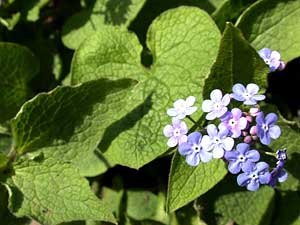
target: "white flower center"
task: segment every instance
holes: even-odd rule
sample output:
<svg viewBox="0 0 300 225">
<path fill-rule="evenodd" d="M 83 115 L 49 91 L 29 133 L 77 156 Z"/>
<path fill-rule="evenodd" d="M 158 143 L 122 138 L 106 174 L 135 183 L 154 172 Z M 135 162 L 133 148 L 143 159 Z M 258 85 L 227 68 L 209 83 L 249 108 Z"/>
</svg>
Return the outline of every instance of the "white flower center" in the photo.
<svg viewBox="0 0 300 225">
<path fill-rule="evenodd" d="M 175 128 L 173 132 L 173 135 L 176 137 L 180 136 L 181 132 L 180 134 L 180 129 L 179 128 Z"/>
<path fill-rule="evenodd" d="M 237 121 L 232 118 L 232 119 L 229 120 L 229 124 L 232 128 L 233 127 L 237 124 Z"/>
<path fill-rule="evenodd" d="M 194 150 L 192 151 L 199 152 L 200 152 L 201 148 L 201 146 L 200 145 L 194 144 L 192 148 Z"/>
<path fill-rule="evenodd" d="M 245 92 L 244 94 L 243 92 L 243 96 L 246 100 L 247 99 L 251 98 L 251 94 L 247 92 Z"/>
<path fill-rule="evenodd" d="M 245 162 L 246 161 L 246 157 L 242 155 L 241 154 L 238 158 L 239 161 L 241 162 Z"/>
<path fill-rule="evenodd" d="M 180 112 L 182 112 L 186 111 L 186 104 L 187 103 L 183 102 L 178 106 L 177 110 Z"/>
<path fill-rule="evenodd" d="M 215 137 L 214 140 L 215 143 L 218 144 L 222 141 L 221 140 L 219 137 Z"/>
<path fill-rule="evenodd" d="M 251 176 L 252 179 L 258 179 L 259 178 L 257 173 L 252 173 Z"/>
<path fill-rule="evenodd" d="M 218 102 L 214 104 L 214 108 L 215 110 L 219 110 L 221 108 L 221 104 Z"/>
<path fill-rule="evenodd" d="M 264 131 L 268 131 L 269 127 L 267 124 L 263 124 L 262 127 Z"/>
<path fill-rule="evenodd" d="M 267 65 L 271 64 L 270 63 L 270 60 L 268 59 L 266 59 L 264 60 Z"/>
</svg>

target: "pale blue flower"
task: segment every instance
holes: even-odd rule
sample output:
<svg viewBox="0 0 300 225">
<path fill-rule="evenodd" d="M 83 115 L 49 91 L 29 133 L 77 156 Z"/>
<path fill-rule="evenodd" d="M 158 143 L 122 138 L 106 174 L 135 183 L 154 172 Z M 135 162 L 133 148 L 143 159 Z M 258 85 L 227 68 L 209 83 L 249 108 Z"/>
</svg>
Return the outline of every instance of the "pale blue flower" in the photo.
<svg viewBox="0 0 300 225">
<path fill-rule="evenodd" d="M 258 53 L 262 59 L 263 59 L 266 64 L 267 65 L 268 65 L 271 72 L 276 70 L 282 65 L 281 63 L 282 61 L 280 59 L 281 57 L 279 52 L 277 51 L 272 51 L 272 50 L 268 48 L 264 48 L 260 50 L 259 49 Z"/>
<path fill-rule="evenodd" d="M 255 84 L 251 83 L 246 86 L 246 88 L 245 89 L 244 85 L 237 83 L 239 84 L 235 84 L 232 89 L 233 91 L 232 96 L 235 100 L 244 102 L 243 103 L 243 104 L 248 105 L 253 105 L 257 104 L 257 101 L 260 101 L 265 99 L 265 96 L 263 95 L 259 95 L 257 94 L 259 90 L 259 86 Z"/>
<path fill-rule="evenodd" d="M 206 119 L 209 120 L 214 120 L 215 118 L 219 118 L 224 115 L 227 111 L 228 110 L 226 106 L 230 103 L 230 95 L 228 94 L 226 94 L 223 96 L 221 91 L 218 89 L 216 89 L 212 91 L 210 95 L 211 100 L 204 100 L 202 104 L 202 109 L 203 111 L 209 113 L 206 115 Z"/>
<path fill-rule="evenodd" d="M 226 128 L 219 131 L 218 131 L 217 127 L 213 124 L 211 124 L 207 126 L 207 131 L 208 135 L 204 135 L 202 139 L 202 145 L 204 149 L 208 151 L 212 151 L 214 159 L 215 158 L 221 158 L 224 156 L 224 152 L 232 150 L 234 143 L 234 142 L 233 138 L 226 136 L 230 133 L 229 132 Z"/>
</svg>

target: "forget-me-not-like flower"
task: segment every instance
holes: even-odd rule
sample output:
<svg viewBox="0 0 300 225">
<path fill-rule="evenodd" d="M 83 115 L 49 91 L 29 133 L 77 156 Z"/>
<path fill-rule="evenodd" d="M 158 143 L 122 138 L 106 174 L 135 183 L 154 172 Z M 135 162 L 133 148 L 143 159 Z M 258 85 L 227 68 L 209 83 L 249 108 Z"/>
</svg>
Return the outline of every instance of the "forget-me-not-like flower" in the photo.
<svg viewBox="0 0 300 225">
<path fill-rule="evenodd" d="M 268 48 L 264 48 L 260 50 L 259 49 L 258 53 L 260 56 L 269 67 L 270 71 L 272 72 L 276 70 L 281 66 L 281 62 L 280 57 L 281 59 L 280 53 L 277 51 L 272 51 L 272 50 Z"/>
<path fill-rule="evenodd" d="M 217 127 L 213 124 L 211 124 L 207 126 L 207 131 L 208 135 L 204 135 L 202 139 L 202 145 L 204 149 L 208 151 L 212 151 L 214 159 L 215 158 L 221 158 L 224 156 L 224 152 L 232 150 L 234 143 L 234 142 L 233 138 L 227 136 L 229 132 L 226 128 L 224 130 L 224 128 L 219 131 L 218 131 Z"/>
<path fill-rule="evenodd" d="M 242 168 L 243 172 L 247 171 L 250 171 L 253 166 L 255 166 L 255 162 L 256 162 L 260 159 L 260 155 L 258 151 L 256 150 L 251 150 L 249 145 L 245 143 L 241 143 L 236 146 L 236 149 L 231 150 L 233 151 L 226 152 L 224 158 L 228 161 L 229 161 L 228 169 L 232 174 L 236 174 L 240 172 Z"/>
<path fill-rule="evenodd" d="M 219 129 L 224 129 L 221 127 L 224 127 L 230 131 L 232 135 L 230 137 L 237 138 L 241 136 L 241 131 L 245 129 L 247 127 L 248 123 L 247 119 L 246 118 L 242 116 L 242 112 L 241 110 L 237 108 L 234 108 L 230 111 L 232 112 L 227 112 L 221 119 L 222 123 L 219 125 Z"/>
<path fill-rule="evenodd" d="M 259 95 L 257 94 L 259 90 L 259 86 L 255 84 L 251 83 L 246 86 L 246 89 L 244 85 L 238 83 L 233 86 L 232 91 L 233 91 L 232 96 L 235 100 L 244 102 L 243 103 L 243 104 L 248 105 L 253 105 L 257 104 L 257 101 L 260 101 L 265 99 L 265 96 L 263 95 Z"/>
<path fill-rule="evenodd" d="M 267 163 L 263 162 L 258 162 L 257 164 L 252 167 L 251 166 L 251 170 L 245 172 L 238 175 L 237 180 L 239 186 L 246 186 L 248 190 L 252 191 L 256 191 L 260 186 L 260 184 L 268 184 L 271 178 L 271 174 L 269 172 L 269 166 Z"/>
<path fill-rule="evenodd" d="M 187 141 L 187 135 L 188 129 L 186 123 L 178 119 L 174 118 L 172 120 L 172 125 L 166 125 L 163 130 L 164 135 L 167 137 L 169 137 L 167 144 L 169 147 L 174 147 L 177 145 Z"/>
<path fill-rule="evenodd" d="M 281 161 L 278 161 L 276 166 L 271 172 L 271 178 L 269 182 L 269 185 L 274 188 L 277 182 L 277 181 L 281 183 L 287 180 L 288 176 L 287 172 L 284 170 L 283 169 L 284 165 L 284 161 L 283 160 L 279 160 Z"/>
<path fill-rule="evenodd" d="M 167 110 L 167 113 L 168 115 L 178 119 L 182 119 L 189 115 L 193 114 L 197 109 L 197 107 L 193 106 L 195 102 L 195 97 L 193 96 L 189 96 L 186 100 L 182 99 L 177 99 L 179 100 L 175 101 L 173 105 L 174 107 Z"/>
<path fill-rule="evenodd" d="M 257 131 L 257 135 L 259 138 L 262 144 L 267 145 L 269 145 L 271 142 L 271 138 L 273 139 L 277 139 L 281 134 L 281 130 L 279 126 L 275 124 L 278 119 L 277 115 L 274 113 L 269 113 L 265 118 L 263 112 L 261 112 L 257 115 L 256 120 L 257 124 L 256 127 Z"/>
<path fill-rule="evenodd" d="M 201 144 L 202 140 L 202 136 L 200 132 L 194 132 L 190 134 L 189 133 L 187 140 L 187 142 L 180 144 L 178 150 L 181 155 L 186 156 L 186 163 L 192 166 L 196 166 L 201 162 L 207 162 L 211 160 L 212 158 L 212 153 L 205 150 L 203 148 Z"/>
<path fill-rule="evenodd" d="M 218 89 L 216 89 L 212 91 L 210 95 L 211 100 L 204 100 L 202 104 L 202 109 L 203 111 L 209 113 L 206 115 L 206 119 L 209 120 L 214 120 L 215 118 L 219 118 L 224 115 L 227 111 L 228 110 L 226 106 L 230 103 L 230 95 L 228 94 L 226 94 L 223 96 L 221 91 Z"/>
</svg>

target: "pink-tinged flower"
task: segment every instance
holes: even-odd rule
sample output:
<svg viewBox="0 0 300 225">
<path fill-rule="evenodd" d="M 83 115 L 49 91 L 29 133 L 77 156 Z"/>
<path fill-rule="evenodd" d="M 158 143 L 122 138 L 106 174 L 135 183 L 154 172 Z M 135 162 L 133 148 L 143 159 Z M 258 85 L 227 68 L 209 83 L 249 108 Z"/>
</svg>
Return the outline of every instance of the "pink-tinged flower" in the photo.
<svg viewBox="0 0 300 225">
<path fill-rule="evenodd" d="M 180 119 L 173 118 L 172 121 L 172 125 L 166 125 L 163 130 L 164 135 L 167 137 L 169 137 L 167 144 L 169 147 L 174 147 L 179 144 L 183 143 L 187 141 L 187 135 L 188 130 L 187 126 L 185 122 L 178 120 Z"/>
<path fill-rule="evenodd" d="M 246 118 L 242 116 L 242 112 L 241 110 L 237 108 L 233 108 L 231 112 L 227 112 L 221 119 L 222 123 L 219 125 L 219 129 L 223 129 L 221 128 L 224 127 L 228 129 L 231 133 L 231 137 L 236 138 L 240 137 L 243 129 L 244 130 L 247 127 L 248 123 L 247 119 Z"/>
<path fill-rule="evenodd" d="M 206 119 L 209 120 L 214 120 L 215 118 L 219 118 L 224 115 L 227 111 L 228 110 L 226 106 L 230 103 L 230 95 L 228 94 L 226 94 L 223 96 L 221 91 L 218 89 L 216 89 L 212 91 L 210 95 L 211 100 L 204 100 L 202 105 L 202 109 L 203 111 L 209 113 L 206 115 Z"/>
<path fill-rule="evenodd" d="M 177 119 L 182 119 L 189 115 L 193 114 L 197 109 L 197 107 L 193 106 L 195 102 L 195 97 L 193 96 L 189 96 L 186 100 L 182 99 L 177 99 L 179 100 L 175 101 L 173 105 L 174 107 L 167 110 L 167 114 Z"/>
</svg>

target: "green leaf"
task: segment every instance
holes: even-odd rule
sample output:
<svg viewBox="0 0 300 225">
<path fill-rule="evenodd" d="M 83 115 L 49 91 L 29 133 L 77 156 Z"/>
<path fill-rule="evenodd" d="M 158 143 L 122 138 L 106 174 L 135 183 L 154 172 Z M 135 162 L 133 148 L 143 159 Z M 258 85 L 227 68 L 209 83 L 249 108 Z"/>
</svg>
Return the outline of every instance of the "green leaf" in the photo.
<svg viewBox="0 0 300 225">
<path fill-rule="evenodd" d="M 1 172 L 6 168 L 9 161 L 9 160 L 6 155 L 0 152 L 0 172 Z"/>
<path fill-rule="evenodd" d="M 232 86 L 237 83 L 241 83 L 245 85 L 251 83 L 256 83 L 263 89 L 267 87 L 267 74 L 269 70 L 268 68 L 258 54 L 244 38 L 241 32 L 230 23 L 227 23 L 224 33 L 222 38 L 218 56 L 216 61 L 211 71 L 210 76 L 206 79 L 205 83 L 204 92 L 204 97 L 207 98 L 212 90 L 218 88 L 227 93 L 232 91 Z"/>
<path fill-rule="evenodd" d="M 224 189 L 224 188 L 230 188 L 228 187 L 220 187 L 219 190 L 223 190 L 222 192 L 218 192 L 217 193 L 219 197 L 214 203 L 214 214 L 219 215 L 217 224 L 226 224 L 231 221 L 233 221 L 238 224 L 249 225 L 269 224 L 270 214 L 267 210 L 272 210 L 272 202 L 274 195 L 274 191 L 271 187 L 265 186 L 261 187 L 258 191 L 253 192 L 247 191 L 241 191 L 232 193 L 228 193 L 224 195 L 220 196 Z M 268 218 L 264 217 L 267 213 Z M 237 185 L 236 183 L 233 185 Z"/>
<path fill-rule="evenodd" d="M 116 28 L 110 28 L 104 29 L 85 41 L 75 53 L 72 64 L 72 82 L 77 83 L 100 78 L 118 79 L 124 77 L 131 78 L 139 81 L 138 85 L 133 89 L 123 110 L 129 113 L 125 118 L 113 125 L 106 131 L 106 135 L 99 146 L 105 157 L 112 163 L 138 168 L 144 165 L 163 153 L 167 150 L 166 139 L 162 133 L 163 127 L 171 122 L 166 113 L 167 108 L 171 107 L 174 101 L 179 98 L 185 98 L 191 94 L 197 97 L 197 106 L 201 103 L 202 99 L 200 94 L 207 74 L 216 57 L 220 36 L 218 29 L 209 16 L 202 10 L 192 7 L 180 7 L 168 11 L 159 16 L 152 24 L 149 29 L 147 39 L 147 44 L 153 55 L 154 62 L 150 69 L 146 68 L 141 64 L 140 59 L 142 48 L 135 35 L 124 30 Z M 194 113 L 196 118 L 200 116 L 201 112 Z"/>
<path fill-rule="evenodd" d="M 114 223 L 115 220 L 111 212 L 102 201 L 95 196 L 90 189 L 88 181 L 80 176 L 79 171 L 69 163 L 64 163 L 54 158 L 49 158 L 41 161 L 25 160 L 19 160 L 14 166 L 14 174 L 9 182 L 8 188 L 10 193 L 9 206 L 11 211 L 18 217 L 25 216 L 29 216 L 36 219 L 43 224 L 57 224 L 63 222 L 78 220 L 97 220 L 106 221 Z"/>
<path fill-rule="evenodd" d="M 126 212 L 129 217 L 135 220 L 151 220 L 163 223 L 164 224 L 169 224 L 169 219 L 167 214 L 164 209 L 165 207 L 165 200 L 163 194 L 161 193 L 160 192 L 158 196 L 148 191 L 129 190 L 128 192 L 127 190 L 127 205 Z"/>
<path fill-rule="evenodd" d="M 0 17 L 0 24 L 1 24 L 7 28 L 9 30 L 13 30 L 15 26 L 19 21 L 21 16 L 21 13 L 17 12 L 19 13 L 12 14 L 11 18 L 4 18 Z"/>
<path fill-rule="evenodd" d="M 255 1 L 243 0 L 227 0 L 223 2 L 223 3 L 212 15 L 216 23 L 220 29 L 220 30 L 224 30 L 226 25 L 226 22 L 233 22 L 233 24 L 236 20 L 244 10 L 250 6 Z"/>
<path fill-rule="evenodd" d="M 244 12 L 238 20 L 237 25 L 241 30 L 245 36 L 257 50 L 261 49 L 265 47 L 279 51 L 284 61 L 288 61 L 299 56 L 300 54 L 300 44 L 299 40 L 300 32 L 300 28 L 297 23 L 300 19 L 300 2 L 297 0 L 262 0 L 254 4 Z"/>
<path fill-rule="evenodd" d="M 7 135 L 1 134 L 0 135 L 0 155 L 1 153 L 8 154 L 12 147 L 13 143 L 12 137 Z"/>
<path fill-rule="evenodd" d="M 23 0 L 22 5 L 22 10 L 26 12 L 26 19 L 29 21 L 34 22 L 38 20 L 39 18 L 40 10 L 50 2 L 50 0 Z"/>
<path fill-rule="evenodd" d="M 279 201 L 277 205 L 277 212 L 279 212 L 274 215 L 275 216 L 273 225 L 299 225 L 300 223 L 300 210 L 299 206 L 300 198 L 299 192 L 290 192 L 292 191 L 284 193 L 284 192 L 279 193 L 281 194 Z"/>
<path fill-rule="evenodd" d="M 0 114 L 0 123 L 1 123 L 13 117 L 17 112 L 22 104 L 32 95 L 29 83 L 33 77 L 37 74 L 39 70 L 39 66 L 38 59 L 26 48 L 16 44 L 8 43 L 0 43 L 0 80 L 1 78 L 0 87 L 0 103 L 1 107 Z"/>
<path fill-rule="evenodd" d="M 171 224 L 174 225 L 183 225 L 181 224 L 188 225 L 206 225 L 200 218 L 198 211 L 197 212 L 194 206 L 195 206 L 194 204 L 190 204 L 176 211 L 176 220 L 177 220 L 175 224 Z"/>
<path fill-rule="evenodd" d="M 102 80 L 98 80 L 80 85 L 76 87 L 59 87 L 48 93 L 40 94 L 25 104 L 12 122 L 12 126 L 15 143 L 15 148 L 19 154 L 26 152 L 38 151 L 44 153 L 46 157 L 52 157 L 71 162 L 79 168 L 82 175 L 89 176 L 94 176 L 103 172 L 104 166 L 110 165 L 98 153 L 94 151 L 97 147 L 99 140 L 105 132 L 105 128 L 122 116 L 122 108 L 126 102 L 128 89 L 137 83 L 128 80 L 112 81 Z M 119 111 L 118 115 L 114 114 Z"/>
<path fill-rule="evenodd" d="M 124 191 L 123 190 L 117 191 L 114 190 L 106 187 L 103 187 L 101 191 L 101 197 L 106 205 L 106 207 L 110 209 L 114 214 L 115 215 L 116 215 L 118 219 L 120 215 L 120 206 L 121 204 Z M 122 211 L 121 213 L 123 213 Z"/>
<path fill-rule="evenodd" d="M 86 9 L 74 15 L 67 20 L 63 27 L 62 34 L 62 41 L 68 48 L 75 49 L 88 37 L 95 33 L 97 30 L 101 30 L 106 25 L 117 25 L 127 27 L 130 23 L 136 16 L 144 4 L 146 0 L 133 0 L 129 1 L 109 0 L 96 0 L 93 7 L 90 9 Z"/>
<path fill-rule="evenodd" d="M 207 163 L 200 163 L 197 167 L 192 167 L 187 164 L 184 157 L 176 153 L 173 158 L 170 172 L 169 181 L 167 203 L 167 207 L 168 211 L 174 211 L 190 202 L 205 193 L 221 180 L 226 175 L 227 171 L 225 167 L 225 163 L 221 160 L 214 160 Z"/>
</svg>

